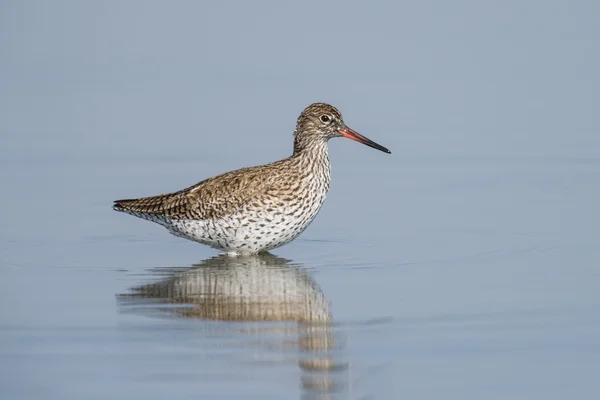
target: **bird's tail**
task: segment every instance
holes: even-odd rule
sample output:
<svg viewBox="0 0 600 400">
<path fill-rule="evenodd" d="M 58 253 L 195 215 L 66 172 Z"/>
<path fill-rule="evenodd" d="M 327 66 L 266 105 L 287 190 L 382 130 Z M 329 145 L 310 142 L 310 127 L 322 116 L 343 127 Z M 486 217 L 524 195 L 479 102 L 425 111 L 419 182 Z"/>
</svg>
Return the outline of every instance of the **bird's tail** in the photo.
<svg viewBox="0 0 600 400">
<path fill-rule="evenodd" d="M 117 211 L 126 212 L 151 213 L 162 213 L 165 209 L 165 201 L 168 197 L 168 195 L 161 195 L 157 196 L 143 198 L 129 199 L 115 200 L 112 208 Z"/>
</svg>

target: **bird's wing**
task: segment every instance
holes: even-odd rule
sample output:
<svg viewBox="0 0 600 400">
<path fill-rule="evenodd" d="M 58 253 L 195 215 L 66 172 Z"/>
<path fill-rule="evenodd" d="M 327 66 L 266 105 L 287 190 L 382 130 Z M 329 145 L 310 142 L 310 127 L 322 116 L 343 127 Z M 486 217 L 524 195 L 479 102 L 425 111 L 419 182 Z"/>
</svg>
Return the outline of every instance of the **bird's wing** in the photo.
<svg viewBox="0 0 600 400">
<path fill-rule="evenodd" d="M 113 206 L 114 210 L 137 213 L 162 215 L 176 219 L 217 219 L 223 216 L 232 214 L 249 204 L 260 206 L 266 202 L 277 202 L 278 198 L 288 199 L 300 179 L 291 169 L 283 176 L 272 172 L 279 169 L 274 163 L 260 166 L 245 168 L 219 175 L 177 192 L 144 198 L 117 200 Z"/>
</svg>

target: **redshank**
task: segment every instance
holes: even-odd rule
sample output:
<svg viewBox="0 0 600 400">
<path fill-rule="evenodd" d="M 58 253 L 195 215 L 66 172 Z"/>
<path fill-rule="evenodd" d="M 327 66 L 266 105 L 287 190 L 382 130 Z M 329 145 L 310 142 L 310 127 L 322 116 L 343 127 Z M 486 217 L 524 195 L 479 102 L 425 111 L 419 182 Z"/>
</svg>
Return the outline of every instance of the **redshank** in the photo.
<svg viewBox="0 0 600 400">
<path fill-rule="evenodd" d="M 359 134 L 344 123 L 341 113 L 333 106 L 322 103 L 316 103 L 307 107 L 299 116 L 294 134 L 293 154 L 289 157 L 269 164 L 239 169 L 210 178 L 177 192 L 150 197 L 115 201 L 113 209 L 163 225 L 174 235 L 205 244 L 230 254 L 256 254 L 274 249 L 290 242 L 303 232 L 316 216 L 326 197 L 330 184 L 330 164 L 327 141 L 335 137 L 345 137 L 390 154 L 388 149 Z"/>
</svg>

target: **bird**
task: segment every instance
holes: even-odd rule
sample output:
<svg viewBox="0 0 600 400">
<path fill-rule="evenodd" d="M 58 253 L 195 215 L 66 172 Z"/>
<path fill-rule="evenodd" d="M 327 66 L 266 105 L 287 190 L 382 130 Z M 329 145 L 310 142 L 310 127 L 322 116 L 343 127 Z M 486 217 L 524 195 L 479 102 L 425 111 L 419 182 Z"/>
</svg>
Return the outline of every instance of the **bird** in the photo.
<svg viewBox="0 0 600 400">
<path fill-rule="evenodd" d="M 293 152 L 291 156 L 271 163 L 238 169 L 209 178 L 179 191 L 150 197 L 116 200 L 113 205 L 114 210 L 128 214 L 163 225 L 172 235 L 204 244 L 232 256 L 264 253 L 289 243 L 301 234 L 315 218 L 325 200 L 330 187 L 330 161 L 327 140 L 338 137 L 345 137 L 386 153 L 391 154 L 390 150 L 347 127 L 339 110 L 333 106 L 325 103 L 314 103 L 305 108 L 298 118 L 294 133 Z"/>
</svg>

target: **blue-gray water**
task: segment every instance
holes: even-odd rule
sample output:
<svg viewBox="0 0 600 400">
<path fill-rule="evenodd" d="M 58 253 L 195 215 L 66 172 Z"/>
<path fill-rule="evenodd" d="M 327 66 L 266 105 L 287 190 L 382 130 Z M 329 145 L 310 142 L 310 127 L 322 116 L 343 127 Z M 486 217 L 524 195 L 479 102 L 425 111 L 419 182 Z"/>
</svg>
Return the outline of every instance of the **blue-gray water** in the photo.
<svg viewBox="0 0 600 400">
<path fill-rule="evenodd" d="M 0 14 L 0 394 L 3 399 L 209 398 L 478 399 L 533 399 L 596 398 L 600 393 L 600 245 L 600 117 L 597 3 L 581 1 L 473 2 L 296 2 L 238 2 L 219 5 L 196 2 L 5 2 Z M 289 154 L 295 120 L 306 104 L 326 100 L 340 108 L 348 125 L 392 150 L 391 156 L 347 140 L 331 140 L 332 190 L 318 217 L 299 239 L 263 258 L 226 259 L 209 248 L 171 236 L 162 227 L 110 210 L 112 199 L 174 191 L 221 172 L 283 158 Z"/>
</svg>

